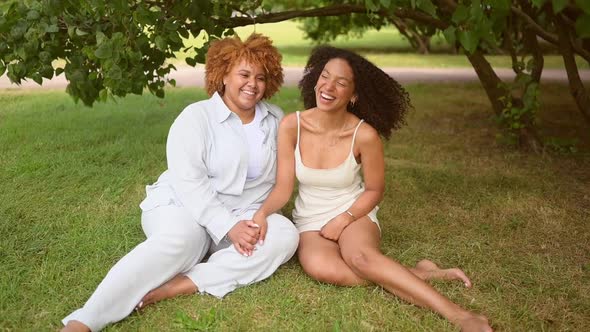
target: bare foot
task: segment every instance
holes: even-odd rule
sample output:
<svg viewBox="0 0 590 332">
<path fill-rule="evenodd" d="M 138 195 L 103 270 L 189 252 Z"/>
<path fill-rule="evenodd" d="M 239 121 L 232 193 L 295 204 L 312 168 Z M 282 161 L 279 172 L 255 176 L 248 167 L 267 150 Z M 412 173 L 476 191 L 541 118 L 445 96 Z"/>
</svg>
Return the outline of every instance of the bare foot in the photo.
<svg viewBox="0 0 590 332">
<path fill-rule="evenodd" d="M 411 269 L 417 276 L 424 280 L 432 280 L 436 279 L 441 280 L 461 280 L 467 288 L 471 288 L 472 284 L 470 280 L 462 270 L 457 268 L 442 269 L 437 265 L 431 261 L 426 259 L 422 259 L 424 260 L 419 261 L 413 269 Z"/>
<path fill-rule="evenodd" d="M 90 332 L 90 328 L 89 328 L 84 324 L 78 321 L 74 320 L 70 320 L 61 330 L 61 332 Z"/>
<path fill-rule="evenodd" d="M 485 316 L 472 313 L 470 313 L 463 318 L 457 321 L 456 323 L 460 328 L 461 332 L 493 332 L 493 330 L 489 324 L 488 320 Z"/>
<path fill-rule="evenodd" d="M 194 294 L 197 290 L 196 285 L 187 277 L 183 275 L 178 275 L 159 287 L 149 292 L 145 295 L 137 306 L 137 309 L 141 309 L 150 304 L 152 304 L 162 300 L 174 297 L 178 295 L 187 295 Z"/>
</svg>

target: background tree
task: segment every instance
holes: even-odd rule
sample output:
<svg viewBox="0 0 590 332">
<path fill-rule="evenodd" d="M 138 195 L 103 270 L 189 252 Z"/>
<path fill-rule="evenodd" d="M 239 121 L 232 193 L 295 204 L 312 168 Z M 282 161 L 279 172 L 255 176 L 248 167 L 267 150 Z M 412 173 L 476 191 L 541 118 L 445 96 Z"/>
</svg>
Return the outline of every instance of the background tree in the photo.
<svg viewBox="0 0 590 332">
<path fill-rule="evenodd" d="M 96 100 L 105 100 L 109 95 L 123 96 L 129 93 L 141 94 L 146 87 L 154 94 L 163 97 L 165 82 L 176 83 L 165 76 L 175 67 L 165 61 L 179 51 L 194 51 L 195 56 L 185 60 L 192 66 L 203 61 L 207 46 L 185 48 L 182 39 L 201 34 L 211 38 L 233 33 L 231 28 L 257 23 L 267 23 L 299 18 L 316 18 L 305 23 L 307 36 L 317 40 L 328 40 L 342 34 L 359 33 L 368 27 L 396 26 L 418 48 L 428 49 L 424 38 L 442 32 L 449 42 L 462 50 L 474 68 L 489 98 L 493 111 L 514 141 L 535 149 L 542 143 L 535 130 L 535 113 L 538 106 L 539 82 L 543 68 L 543 54 L 539 46 L 539 38 L 556 48 L 563 57 L 571 92 L 582 115 L 590 124 L 590 99 L 581 79 L 575 59 L 575 54 L 590 62 L 590 2 L 583 0 L 347 0 L 336 3 L 325 0 L 176 1 L 164 0 L 138 1 L 115 0 L 107 2 L 96 0 L 32 0 L 27 2 L 14 3 L 0 13 L 0 74 L 5 72 L 13 82 L 20 83 L 22 79 L 32 79 L 38 83 L 64 72 L 69 83 L 66 91 L 89 106 Z M 490 52 L 504 52 L 511 55 L 516 78 L 513 82 L 502 82 L 486 58 Z"/>
</svg>

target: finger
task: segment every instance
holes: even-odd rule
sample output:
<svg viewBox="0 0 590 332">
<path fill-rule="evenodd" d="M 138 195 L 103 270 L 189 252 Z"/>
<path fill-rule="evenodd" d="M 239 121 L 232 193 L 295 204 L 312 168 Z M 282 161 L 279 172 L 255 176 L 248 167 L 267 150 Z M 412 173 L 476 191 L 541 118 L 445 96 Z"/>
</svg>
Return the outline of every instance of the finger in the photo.
<svg viewBox="0 0 590 332">
<path fill-rule="evenodd" d="M 246 228 L 243 233 L 251 237 L 258 239 L 260 231 L 260 228 L 255 228 L 251 227 L 247 229 Z"/>
<path fill-rule="evenodd" d="M 268 227 L 268 224 L 264 224 L 260 229 L 259 240 L 259 244 L 262 245 L 263 245 L 265 240 Z"/>
<path fill-rule="evenodd" d="M 240 244 L 243 250 L 247 253 L 251 253 L 254 248 L 254 245 L 248 242 L 244 241 L 243 240 Z M 254 243 L 256 243 L 255 241 Z"/>
<path fill-rule="evenodd" d="M 244 233 L 241 238 L 242 238 L 242 240 L 250 244 L 250 245 L 254 245 L 258 242 L 258 238 L 257 233 L 255 236 L 249 235 L 251 234 Z"/>
<path fill-rule="evenodd" d="M 238 243 L 234 243 L 234 246 L 235 248 L 238 252 L 239 253 L 244 256 L 247 256 L 247 252 L 241 248 L 240 244 Z"/>
<path fill-rule="evenodd" d="M 252 220 L 248 220 L 247 222 L 246 220 L 246 224 L 250 227 L 255 228 L 260 228 L 260 226 L 253 221 Z"/>
</svg>

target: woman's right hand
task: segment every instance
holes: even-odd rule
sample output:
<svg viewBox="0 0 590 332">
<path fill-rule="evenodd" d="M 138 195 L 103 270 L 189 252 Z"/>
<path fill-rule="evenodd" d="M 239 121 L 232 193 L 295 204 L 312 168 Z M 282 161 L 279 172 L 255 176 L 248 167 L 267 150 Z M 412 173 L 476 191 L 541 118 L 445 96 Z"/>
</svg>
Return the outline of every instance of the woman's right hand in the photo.
<svg viewBox="0 0 590 332">
<path fill-rule="evenodd" d="M 260 226 L 252 221 L 250 220 L 241 220 L 233 226 L 227 234 L 227 236 L 234 246 L 239 253 L 245 256 L 251 256 L 255 248 L 255 244 L 258 242 L 260 233 Z"/>
<path fill-rule="evenodd" d="M 259 210 L 254 214 L 254 215 L 252 219 L 254 223 L 258 225 L 260 228 L 259 237 L 259 239 L 258 244 L 263 245 L 265 240 L 268 227 L 268 224 L 266 215 Z"/>
</svg>

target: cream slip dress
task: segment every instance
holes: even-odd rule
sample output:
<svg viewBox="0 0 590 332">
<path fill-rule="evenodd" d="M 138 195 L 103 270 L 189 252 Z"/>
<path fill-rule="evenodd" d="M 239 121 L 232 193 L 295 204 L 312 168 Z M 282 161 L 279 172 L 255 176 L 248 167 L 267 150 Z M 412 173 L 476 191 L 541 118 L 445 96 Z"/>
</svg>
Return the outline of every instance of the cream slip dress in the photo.
<svg viewBox="0 0 590 332">
<path fill-rule="evenodd" d="M 299 191 L 295 203 L 295 208 L 292 215 L 295 225 L 299 232 L 318 231 L 333 218 L 349 209 L 364 191 L 364 184 L 360 173 L 361 165 L 356 162 L 353 151 L 354 142 L 358 129 L 364 120 L 360 120 L 354 131 L 349 155 L 341 164 L 333 168 L 321 169 L 311 168 L 304 165 L 301 159 L 300 144 L 300 112 L 296 112 L 297 120 L 297 141 L 295 149 L 295 171 L 299 184 Z M 379 208 L 376 206 L 367 216 L 379 226 L 376 215 Z"/>
</svg>

